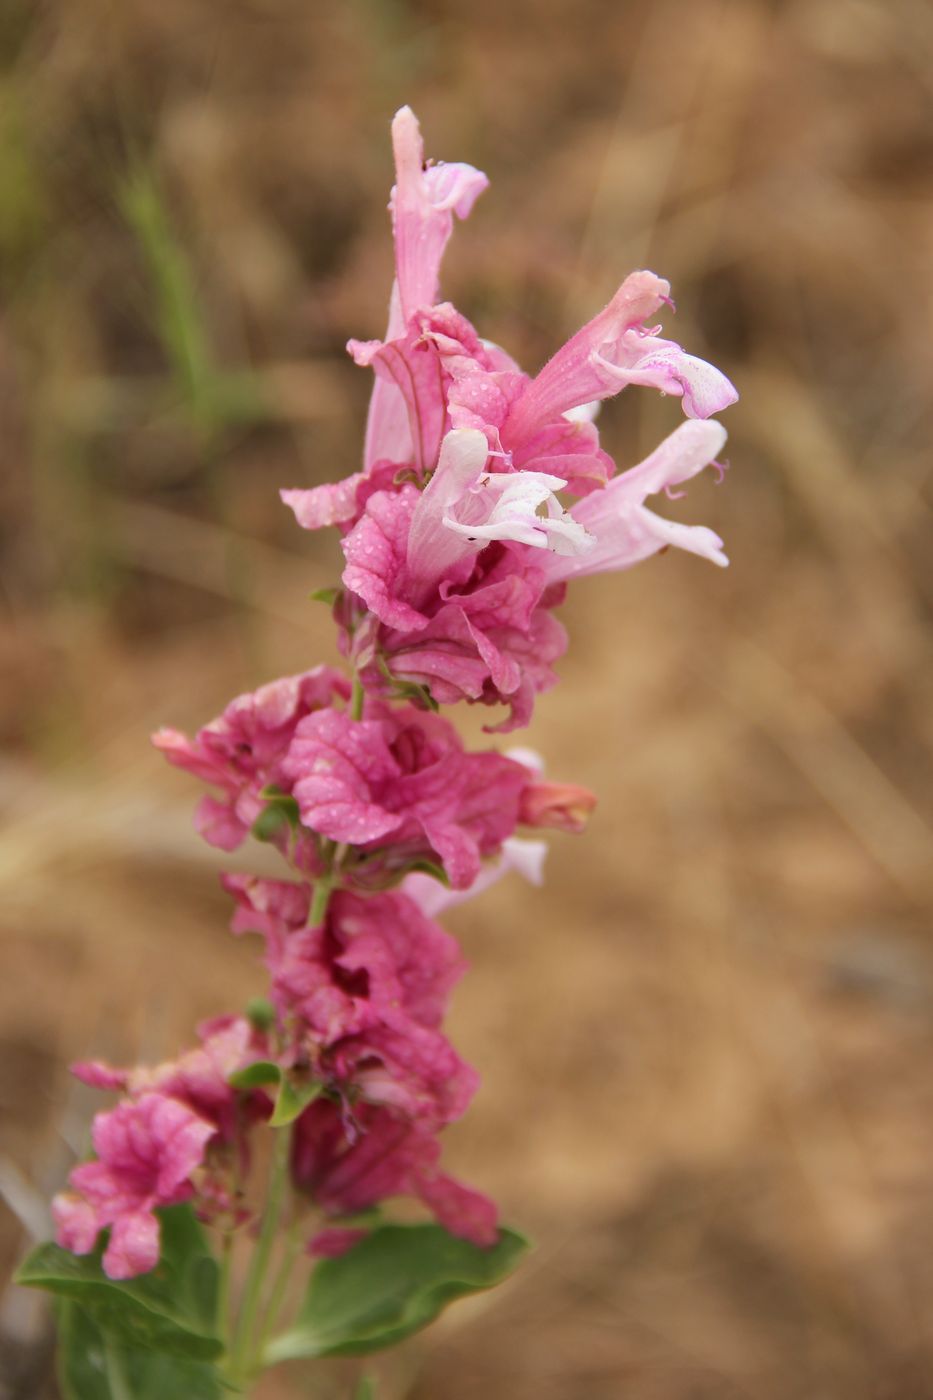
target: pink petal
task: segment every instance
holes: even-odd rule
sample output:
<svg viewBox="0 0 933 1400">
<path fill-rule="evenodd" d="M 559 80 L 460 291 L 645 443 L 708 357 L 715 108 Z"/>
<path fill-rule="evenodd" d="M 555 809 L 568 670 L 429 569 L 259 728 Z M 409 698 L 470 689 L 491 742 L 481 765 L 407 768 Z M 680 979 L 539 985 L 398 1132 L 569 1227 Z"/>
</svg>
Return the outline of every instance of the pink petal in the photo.
<svg viewBox="0 0 933 1400">
<path fill-rule="evenodd" d="M 410 523 L 421 494 L 413 485 L 406 485 L 396 492 L 378 492 L 368 501 L 365 514 L 343 542 L 343 549 L 347 562 L 342 577 L 346 587 L 361 598 L 370 610 L 390 627 L 413 631 L 425 625 L 426 618 L 400 596 L 404 573 Z"/>
<path fill-rule="evenodd" d="M 331 1258 L 340 1257 L 366 1237 L 369 1232 L 365 1229 L 342 1227 L 328 1227 L 316 1233 L 309 1242 L 307 1252 L 316 1258 Z"/>
<path fill-rule="evenodd" d="M 240 820 L 236 813 L 228 804 L 208 795 L 202 798 L 195 811 L 194 821 L 195 829 L 208 843 L 217 848 L 229 852 L 236 850 L 242 844 L 249 832 L 249 827 Z"/>
<path fill-rule="evenodd" d="M 285 764 L 304 825 L 332 839 L 360 845 L 388 834 L 399 826 L 402 819 L 371 799 L 371 785 L 397 777 L 400 770 L 386 743 L 380 721 L 354 721 L 341 712 L 325 711 L 309 717 L 299 725 Z"/>
<path fill-rule="evenodd" d="M 652 316 L 669 296 L 670 284 L 649 271 L 638 271 L 626 278 L 609 304 L 568 341 L 529 384 L 513 407 L 502 434 L 503 445 L 511 446 L 522 440 L 540 425 L 577 406 L 607 397 L 619 388 L 594 361 L 594 355 L 614 346 L 626 332 L 641 325 L 647 317 Z"/>
<path fill-rule="evenodd" d="M 79 1080 L 90 1087 L 106 1090 L 125 1090 L 127 1083 L 127 1072 L 113 1067 L 102 1061 L 81 1061 L 70 1065 L 70 1072 Z"/>
<path fill-rule="evenodd" d="M 364 478 L 364 473 L 357 473 L 337 483 L 330 483 L 309 489 L 289 489 L 280 491 L 281 500 L 294 512 L 298 525 L 309 530 L 344 524 L 354 519 L 357 511 L 357 488 Z"/>
<path fill-rule="evenodd" d="M 498 1237 L 498 1209 L 489 1198 L 444 1174 L 425 1171 L 416 1175 L 416 1192 L 433 1212 L 440 1223 L 451 1233 L 481 1247 L 493 1246 Z"/>
<path fill-rule="evenodd" d="M 453 227 L 453 212 L 462 219 L 468 216 L 477 197 L 489 185 L 485 175 L 467 165 L 425 167 L 423 145 L 417 120 L 410 108 L 404 107 L 397 112 L 391 126 L 396 168 L 396 182 L 390 201 L 395 239 L 397 279 L 402 313 L 405 323 L 420 308 L 432 305 L 438 300 L 438 281 L 441 258 Z"/>
<path fill-rule="evenodd" d="M 551 577 L 568 578 L 627 568 L 672 545 L 698 554 L 721 566 L 728 562 L 722 551 L 722 541 L 709 529 L 666 521 L 641 505 L 646 496 L 691 478 L 716 458 L 726 439 L 726 432 L 717 421 L 690 420 L 682 425 L 639 465 L 613 479 L 603 490 L 593 493 L 573 506 L 573 514 L 597 540 L 596 547 L 587 555 L 574 559 L 549 556 L 546 563 Z"/>
<path fill-rule="evenodd" d="M 448 432 L 442 443 L 436 470 L 412 512 L 406 550 L 406 567 L 414 587 L 421 593 L 450 577 L 459 562 L 474 557 L 483 542 L 472 543 L 444 526 L 442 522 L 471 482 L 475 480 L 485 465 L 488 454 L 488 443 L 483 433 L 474 429 L 461 429 Z"/>
<path fill-rule="evenodd" d="M 424 914 L 433 917 L 447 909 L 484 892 L 510 871 L 516 871 L 532 884 L 539 885 L 543 882 L 543 866 L 548 848 L 546 842 L 510 836 L 503 844 L 499 855 L 483 864 L 472 884 L 465 889 L 451 889 L 431 876 L 417 871 L 409 874 L 402 883 L 401 890 L 414 900 Z"/>
<path fill-rule="evenodd" d="M 114 1223 L 109 1242 L 102 1261 L 104 1271 L 109 1278 L 116 1280 L 132 1278 L 149 1271 L 158 1264 L 160 1249 L 160 1227 L 158 1219 L 151 1211 L 144 1210 L 122 1217 Z"/>
<path fill-rule="evenodd" d="M 595 352 L 593 361 L 606 375 L 608 384 L 616 386 L 609 392 L 615 392 L 629 384 L 653 387 L 665 393 L 682 396 L 684 413 L 690 418 L 704 419 L 736 402 L 739 394 L 725 375 L 709 363 L 686 353 L 674 342 L 648 337 L 638 340 L 633 334 L 628 341 L 625 354 L 617 364 Z"/>
<path fill-rule="evenodd" d="M 89 1254 L 93 1249 L 102 1226 L 93 1205 L 74 1192 L 61 1192 L 53 1198 L 51 1209 L 56 1228 L 56 1241 L 60 1247 L 78 1255 Z"/>
</svg>

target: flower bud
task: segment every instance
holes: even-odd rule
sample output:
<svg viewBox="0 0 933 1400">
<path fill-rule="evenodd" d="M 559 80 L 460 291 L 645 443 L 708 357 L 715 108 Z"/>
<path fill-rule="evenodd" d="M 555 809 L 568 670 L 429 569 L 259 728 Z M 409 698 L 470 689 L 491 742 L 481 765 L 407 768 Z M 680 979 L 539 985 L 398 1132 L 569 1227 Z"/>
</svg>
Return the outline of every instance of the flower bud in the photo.
<svg viewBox="0 0 933 1400">
<path fill-rule="evenodd" d="M 521 793 L 519 821 L 526 826 L 557 829 L 578 834 L 584 830 L 589 816 L 596 804 L 596 796 L 589 789 L 573 784 L 542 782 L 529 782 Z"/>
</svg>

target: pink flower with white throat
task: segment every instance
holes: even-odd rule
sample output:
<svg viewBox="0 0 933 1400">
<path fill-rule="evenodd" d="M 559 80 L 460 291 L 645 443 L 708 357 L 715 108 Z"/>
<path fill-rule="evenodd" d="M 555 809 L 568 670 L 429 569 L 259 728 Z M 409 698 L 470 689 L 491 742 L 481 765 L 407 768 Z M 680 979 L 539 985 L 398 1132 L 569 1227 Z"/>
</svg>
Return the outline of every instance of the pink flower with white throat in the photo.
<svg viewBox="0 0 933 1400">
<path fill-rule="evenodd" d="M 698 555 L 724 568 L 728 563 L 721 540 L 711 529 L 669 521 L 649 510 L 644 503 L 646 498 L 684 483 L 717 461 L 728 435 L 722 425 L 712 420 L 689 420 L 678 427 L 643 462 L 614 478 L 607 486 L 574 504 L 574 518 L 587 529 L 595 545 L 584 558 L 548 558 L 547 569 L 552 582 L 627 568 L 672 545 Z"/>
</svg>

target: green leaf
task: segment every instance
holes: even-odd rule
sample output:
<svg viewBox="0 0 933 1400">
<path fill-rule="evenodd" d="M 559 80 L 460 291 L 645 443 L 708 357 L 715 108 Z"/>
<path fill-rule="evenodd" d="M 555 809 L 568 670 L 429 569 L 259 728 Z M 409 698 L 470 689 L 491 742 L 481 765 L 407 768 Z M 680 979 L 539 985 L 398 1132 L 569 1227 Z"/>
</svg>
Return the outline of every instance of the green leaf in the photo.
<svg viewBox="0 0 933 1400">
<path fill-rule="evenodd" d="M 484 1250 L 454 1236 L 438 1225 L 403 1226 L 390 1224 L 375 1231 L 341 1257 L 321 1261 L 313 1272 L 295 1325 L 271 1341 L 264 1359 L 267 1364 L 300 1357 L 362 1354 L 392 1345 L 430 1323 L 451 1300 L 494 1286 L 510 1273 L 528 1244 L 520 1235 L 504 1229 L 496 1245 Z"/>
<path fill-rule="evenodd" d="M 231 1074 L 227 1081 L 231 1087 L 238 1089 L 248 1089 L 280 1083 L 282 1072 L 280 1066 L 272 1061 L 257 1061 L 242 1069 Z"/>
<path fill-rule="evenodd" d="M 354 1400 L 376 1400 L 376 1393 L 375 1382 L 372 1376 L 366 1375 L 360 1379 L 354 1394 Z"/>
<path fill-rule="evenodd" d="M 450 882 L 448 874 L 443 866 L 426 858 L 422 858 L 413 862 L 403 874 L 403 876 L 411 871 L 423 873 L 431 876 L 445 887 L 450 888 Z"/>
<path fill-rule="evenodd" d="M 319 1096 L 323 1089 L 323 1084 L 314 1080 L 296 1082 L 287 1075 L 277 1063 L 270 1061 L 259 1061 L 229 1076 L 228 1082 L 233 1088 L 246 1089 L 277 1084 L 278 1088 L 275 1105 L 269 1121 L 271 1127 L 286 1126 L 295 1120 L 309 1103 Z"/>
<path fill-rule="evenodd" d="M 266 800 L 267 805 L 254 822 L 251 830 L 256 839 L 266 842 L 272 841 L 284 825 L 294 830 L 300 825 L 300 814 L 298 804 L 294 797 L 278 789 L 274 785 L 263 789 L 260 795 Z"/>
<path fill-rule="evenodd" d="M 221 1354 L 224 1347 L 215 1332 L 218 1267 L 205 1242 L 204 1234 L 189 1205 L 160 1209 L 162 1229 L 161 1257 L 154 1271 L 123 1281 L 109 1279 L 101 1267 L 102 1245 L 90 1255 L 77 1256 L 53 1244 L 42 1244 L 26 1258 L 15 1278 L 21 1285 L 42 1288 L 65 1300 L 74 1300 L 107 1338 L 134 1349 L 161 1351 L 168 1355 L 210 1361 Z"/>
<path fill-rule="evenodd" d="M 313 1100 L 319 1096 L 323 1088 L 321 1083 L 312 1081 L 296 1084 L 283 1075 L 274 1109 L 269 1122 L 272 1127 L 286 1126 L 294 1121 Z"/>
<path fill-rule="evenodd" d="M 384 657 L 380 654 L 376 659 L 378 668 L 391 685 L 393 698 L 414 703 L 422 708 L 435 712 L 439 712 L 439 705 L 426 687 L 416 682 L 403 680 L 395 675 L 390 669 Z"/>
<path fill-rule="evenodd" d="M 336 600 L 341 590 L 336 587 L 323 587 L 312 591 L 309 596 L 311 600 L 332 606 Z"/>
<path fill-rule="evenodd" d="M 166 1400 L 171 1397 L 187 1400 L 215 1400 L 222 1392 L 216 1372 L 209 1364 L 125 1347 L 106 1337 L 87 1312 L 71 1300 L 58 1307 L 58 1382 L 64 1400 Z"/>
<path fill-rule="evenodd" d="M 268 1031 L 276 1021 L 276 1013 L 275 1008 L 271 1001 L 262 997 L 254 997 L 249 1000 L 245 1008 L 245 1014 L 251 1025 L 259 1031 Z"/>
</svg>

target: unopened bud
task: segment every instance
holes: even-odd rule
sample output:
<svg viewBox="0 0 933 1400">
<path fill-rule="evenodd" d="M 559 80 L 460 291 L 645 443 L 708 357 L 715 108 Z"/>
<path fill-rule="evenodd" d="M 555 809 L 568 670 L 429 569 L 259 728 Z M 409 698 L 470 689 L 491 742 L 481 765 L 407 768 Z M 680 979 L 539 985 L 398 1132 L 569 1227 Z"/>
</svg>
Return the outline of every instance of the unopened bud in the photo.
<svg viewBox="0 0 933 1400">
<path fill-rule="evenodd" d="M 579 785 L 545 782 L 530 782 L 523 790 L 520 801 L 519 821 L 526 826 L 557 829 L 578 834 L 584 830 L 588 819 L 596 804 L 596 796 L 589 790 Z"/>
</svg>

